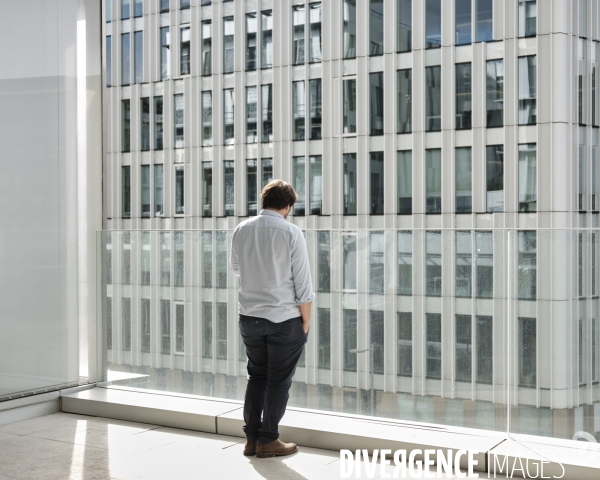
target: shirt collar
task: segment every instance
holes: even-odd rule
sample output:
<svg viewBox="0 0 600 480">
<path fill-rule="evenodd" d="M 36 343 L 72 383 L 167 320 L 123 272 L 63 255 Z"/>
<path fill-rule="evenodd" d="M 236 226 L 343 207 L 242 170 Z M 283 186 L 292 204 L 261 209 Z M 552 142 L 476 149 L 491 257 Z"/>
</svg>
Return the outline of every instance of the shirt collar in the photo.
<svg viewBox="0 0 600 480">
<path fill-rule="evenodd" d="M 285 218 L 280 214 L 279 213 L 272 210 L 264 209 L 262 209 L 259 213 L 259 215 L 264 215 L 269 216 L 278 217 L 285 220 Z"/>
</svg>

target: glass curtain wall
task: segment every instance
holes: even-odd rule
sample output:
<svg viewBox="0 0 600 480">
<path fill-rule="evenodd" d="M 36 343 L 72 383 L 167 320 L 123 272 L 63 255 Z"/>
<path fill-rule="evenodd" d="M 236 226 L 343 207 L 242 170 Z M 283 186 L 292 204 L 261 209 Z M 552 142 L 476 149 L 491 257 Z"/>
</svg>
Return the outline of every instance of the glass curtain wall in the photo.
<svg viewBox="0 0 600 480">
<path fill-rule="evenodd" d="M 397 104 L 398 118 L 397 133 L 412 133 L 412 69 L 406 69 L 404 70 L 398 70 L 397 74 L 398 92 L 398 106 Z"/>
<path fill-rule="evenodd" d="M 441 48 L 441 0 L 425 0 L 425 42 L 426 48 Z"/>
<path fill-rule="evenodd" d="M 518 146 L 519 155 L 518 160 L 518 172 L 519 212 L 537 212 L 537 144 L 523 144 Z"/>
<path fill-rule="evenodd" d="M 212 217 L 213 207 L 212 180 L 212 162 L 202 162 L 202 217 Z"/>
<path fill-rule="evenodd" d="M 298 196 L 298 199 L 294 205 L 292 211 L 293 215 L 298 216 L 304 216 L 306 210 L 305 206 L 306 178 L 306 160 L 304 156 L 300 156 L 292 158 L 292 185 Z"/>
<path fill-rule="evenodd" d="M 176 166 L 175 169 L 175 215 L 184 215 L 184 207 L 185 203 L 184 190 L 185 185 L 184 180 L 184 166 Z"/>
<path fill-rule="evenodd" d="M 212 128 L 213 124 L 212 109 L 212 91 L 203 91 L 202 94 L 202 109 L 201 113 L 202 123 L 202 146 L 212 146 Z"/>
<path fill-rule="evenodd" d="M 411 215 L 412 213 L 412 151 L 408 150 L 409 151 L 397 151 L 397 181 L 398 209 L 397 213 L 401 215 Z"/>
<path fill-rule="evenodd" d="M 257 215 L 258 183 L 257 159 L 248 159 L 246 162 L 246 179 L 247 183 L 246 188 L 246 196 L 247 216 L 253 216 Z"/>
<path fill-rule="evenodd" d="M 131 52 L 130 33 L 122 33 L 121 36 L 121 85 L 125 86 L 131 84 Z"/>
<path fill-rule="evenodd" d="M 534 124 L 537 123 L 537 77 L 536 73 L 537 65 L 537 56 L 528 56 L 526 57 L 519 57 L 519 113 L 518 113 L 520 125 Z"/>
<path fill-rule="evenodd" d="M 442 174 L 441 149 L 428 149 L 426 152 L 426 213 L 432 214 L 433 213 L 437 214 L 442 212 L 442 207 L 441 203 L 442 199 L 441 191 L 442 187 Z"/>
<path fill-rule="evenodd" d="M 201 46 L 202 76 L 210 76 L 212 73 L 212 24 L 210 20 L 201 22 L 201 26 L 202 42 Z"/>
<path fill-rule="evenodd" d="M 357 37 L 356 28 L 356 0 L 344 0 L 343 5 L 343 58 L 348 59 L 356 57 L 356 41 Z"/>
<path fill-rule="evenodd" d="M 304 5 L 296 5 L 292 7 L 293 35 L 292 58 L 292 64 L 297 65 L 305 63 L 305 35 L 306 13 Z"/>
<path fill-rule="evenodd" d="M 190 58 L 190 52 L 191 30 L 189 26 L 185 26 L 180 28 L 180 75 L 188 75 L 191 73 Z"/>
<path fill-rule="evenodd" d="M 257 109 L 258 95 L 256 85 L 251 87 L 246 87 L 246 143 L 256 143 L 258 140 L 258 126 Z"/>
<path fill-rule="evenodd" d="M 456 213 L 472 213 L 472 147 L 460 147 L 455 149 L 455 209 Z"/>
<path fill-rule="evenodd" d="M 370 152 L 370 170 L 369 174 L 370 182 L 370 215 L 382 215 L 384 212 L 384 152 Z"/>
<path fill-rule="evenodd" d="M 357 215 L 357 156 L 354 152 L 350 154 L 344 154 L 343 159 L 343 209 L 344 215 Z"/>
<path fill-rule="evenodd" d="M 185 127 L 184 102 L 184 98 L 183 94 L 174 94 L 174 113 L 173 117 L 174 127 L 174 140 L 175 138 L 174 147 L 177 148 L 185 148 Z"/>
<path fill-rule="evenodd" d="M 311 79 L 309 82 L 309 111 L 310 115 L 309 119 L 310 123 L 310 140 L 316 140 L 321 139 L 322 135 L 322 83 L 321 79 Z"/>
<path fill-rule="evenodd" d="M 370 43 L 369 54 L 371 56 L 383 54 L 384 29 L 384 23 L 383 19 L 384 11 L 384 4 L 383 0 L 370 0 L 369 34 L 369 45 Z"/>
<path fill-rule="evenodd" d="M 153 199 L 154 205 L 154 217 L 162 217 L 164 214 L 164 184 L 163 175 L 164 173 L 162 164 L 155 164 L 154 167 L 154 195 Z"/>
<path fill-rule="evenodd" d="M 492 60 L 487 61 L 486 76 L 486 91 L 487 127 L 499 127 L 504 125 L 503 111 L 504 91 L 504 67 L 503 60 Z"/>
<path fill-rule="evenodd" d="M 397 25 L 396 29 L 397 41 L 397 52 L 408 52 L 412 50 L 412 0 L 397 0 Z"/>
<path fill-rule="evenodd" d="M 144 48 L 143 35 L 143 31 L 135 31 L 134 34 L 134 83 L 143 83 L 143 58 Z"/>
<path fill-rule="evenodd" d="M 162 150 L 163 148 L 163 96 L 155 96 L 154 99 L 154 150 Z"/>
<path fill-rule="evenodd" d="M 169 27 L 160 27 L 160 66 L 161 80 L 167 80 L 170 76 L 170 34 Z"/>
<path fill-rule="evenodd" d="M 223 92 L 223 121 L 224 143 L 225 145 L 229 145 L 233 144 L 235 140 L 234 137 L 234 119 L 235 121 L 234 112 L 234 89 L 224 89 Z"/>
<path fill-rule="evenodd" d="M 142 218 L 149 218 L 151 213 L 150 196 L 150 165 L 140 165 L 141 189 L 141 214 Z"/>
<path fill-rule="evenodd" d="M 309 213 L 312 215 L 321 215 L 322 211 L 323 182 L 322 169 L 322 156 L 311 156 L 309 159 L 309 204 L 310 208 Z"/>
<path fill-rule="evenodd" d="M 461 64 L 456 64 L 455 69 L 456 101 L 456 116 L 455 129 L 470 129 L 472 124 L 472 71 L 471 63 L 463 63 Z"/>
<path fill-rule="evenodd" d="M 225 161 L 223 165 L 223 176 L 224 186 L 223 190 L 224 194 L 224 206 L 223 210 L 224 216 L 233 216 L 235 211 L 235 192 L 234 161 Z"/>
<path fill-rule="evenodd" d="M 383 135 L 384 131 L 384 93 L 383 72 L 369 73 L 370 85 L 370 135 Z"/>
<path fill-rule="evenodd" d="M 356 78 L 350 78 L 352 79 L 343 80 L 343 134 L 356 134 L 356 125 L 357 121 L 356 116 Z"/>
<path fill-rule="evenodd" d="M 150 150 L 150 100 L 147 96 L 140 99 L 140 113 L 141 111 L 140 120 L 140 148 L 142 151 L 146 151 Z"/>
<path fill-rule="evenodd" d="M 426 90 L 425 93 L 426 97 L 425 99 L 426 131 L 441 131 L 441 66 L 425 67 L 425 72 L 426 82 L 425 86 Z"/>
<path fill-rule="evenodd" d="M 486 146 L 486 186 L 487 190 L 486 199 L 486 212 L 504 212 L 504 177 L 503 172 L 504 148 L 501 144 L 496 146 Z"/>
<path fill-rule="evenodd" d="M 271 10 L 261 12 L 261 68 L 263 69 L 272 68 L 273 64 L 273 15 Z"/>
<path fill-rule="evenodd" d="M 257 45 L 258 39 L 258 25 L 257 14 L 256 12 L 246 13 L 246 71 L 251 71 L 256 70 L 258 61 Z"/>
<path fill-rule="evenodd" d="M 131 148 L 131 115 L 130 100 L 121 100 L 121 123 L 122 121 L 121 130 L 121 152 L 130 152 Z"/>
<path fill-rule="evenodd" d="M 309 63 L 322 62 L 322 8 L 321 3 L 309 3 L 309 10 L 310 32 L 309 54 L 310 56 Z"/>
<path fill-rule="evenodd" d="M 518 0 L 518 31 L 519 37 L 535 36 L 537 32 L 537 0 Z"/>
<path fill-rule="evenodd" d="M 273 142 L 273 94 L 272 84 L 269 84 L 261 86 L 261 116 L 262 120 L 261 124 L 262 132 L 262 142 L 266 143 Z"/>
<path fill-rule="evenodd" d="M 297 81 L 293 83 L 292 93 L 293 107 L 293 140 L 305 140 L 306 103 L 305 81 Z"/>
<path fill-rule="evenodd" d="M 472 43 L 472 0 L 455 0 L 455 41 L 456 45 L 463 45 Z"/>
<path fill-rule="evenodd" d="M 475 0 L 476 12 L 476 42 L 487 42 L 493 40 L 493 0 Z"/>
<path fill-rule="evenodd" d="M 234 37 L 235 29 L 233 16 L 223 17 L 223 73 L 233 73 L 234 69 L 234 46 L 235 48 Z"/>
</svg>

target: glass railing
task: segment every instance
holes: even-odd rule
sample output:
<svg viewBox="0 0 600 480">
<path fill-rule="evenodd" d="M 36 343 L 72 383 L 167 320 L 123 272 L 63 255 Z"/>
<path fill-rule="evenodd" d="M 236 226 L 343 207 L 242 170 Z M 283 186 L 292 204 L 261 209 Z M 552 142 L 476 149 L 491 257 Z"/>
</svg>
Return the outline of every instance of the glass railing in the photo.
<svg viewBox="0 0 600 480">
<path fill-rule="evenodd" d="M 300 360 L 290 393 L 289 406 L 566 439 L 600 441 L 600 230 L 406 230 L 384 229 L 380 230 L 305 230 L 316 297 L 308 343 Z M 228 260 L 232 231 L 107 231 L 98 233 L 99 299 L 106 386 L 119 386 L 242 400 L 246 386 L 246 355 L 237 324 L 237 278 L 231 273 Z"/>
</svg>

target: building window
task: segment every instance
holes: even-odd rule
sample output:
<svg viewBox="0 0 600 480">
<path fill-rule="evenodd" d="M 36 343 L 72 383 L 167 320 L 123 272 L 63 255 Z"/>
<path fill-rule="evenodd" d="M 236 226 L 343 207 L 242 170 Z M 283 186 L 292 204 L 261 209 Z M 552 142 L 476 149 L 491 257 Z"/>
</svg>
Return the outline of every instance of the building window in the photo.
<svg viewBox="0 0 600 480">
<path fill-rule="evenodd" d="M 326 231 L 319 231 L 316 236 L 317 242 L 317 291 L 320 292 L 329 293 L 331 289 L 331 268 L 330 261 L 331 249 L 330 232 Z"/>
<path fill-rule="evenodd" d="M 357 311 L 355 310 L 343 309 L 343 371 L 356 372 L 357 370 L 357 354 L 349 351 L 357 348 Z"/>
<path fill-rule="evenodd" d="M 581 212 L 587 210 L 587 202 L 586 196 L 587 190 L 586 186 L 588 178 L 587 173 L 587 133 L 586 128 L 582 126 L 578 130 L 579 137 L 578 154 L 578 199 L 577 197 L 578 209 Z"/>
<path fill-rule="evenodd" d="M 202 288 L 213 288 L 213 235 L 211 231 L 204 231 L 201 233 L 202 241 Z"/>
<path fill-rule="evenodd" d="M 262 85 L 261 90 L 261 99 L 262 133 L 262 143 L 268 143 L 273 142 L 273 107 L 272 88 L 272 84 L 268 84 L 266 85 Z"/>
<path fill-rule="evenodd" d="M 106 1 L 105 4 L 105 18 L 106 22 L 111 22 L 112 20 L 112 1 Z"/>
<path fill-rule="evenodd" d="M 343 236 L 343 290 L 356 290 L 357 286 L 357 246 L 356 235 L 350 234 Z"/>
<path fill-rule="evenodd" d="M 161 217 L 164 215 L 163 188 L 163 165 L 159 164 L 154 165 L 154 217 Z"/>
<path fill-rule="evenodd" d="M 298 216 L 305 216 L 305 187 L 306 183 L 305 176 L 305 166 L 306 162 L 305 157 L 301 156 L 297 157 L 293 157 L 292 162 L 292 171 L 293 187 L 297 193 L 298 198 L 293 207 L 293 215 Z"/>
<path fill-rule="evenodd" d="M 234 16 L 223 17 L 223 73 L 233 73 L 234 69 Z"/>
<path fill-rule="evenodd" d="M 261 176 L 260 191 L 262 191 L 267 184 L 273 180 L 273 158 L 261 158 Z"/>
<path fill-rule="evenodd" d="M 106 40 L 106 86 L 111 88 L 112 84 L 112 37 L 107 35 Z M 107 4 L 111 4 L 108 1 Z"/>
<path fill-rule="evenodd" d="M 503 119 L 504 83 L 504 69 L 503 60 L 492 60 L 487 61 L 486 72 L 486 79 L 487 127 L 499 127 L 504 125 Z"/>
<path fill-rule="evenodd" d="M 412 50 L 412 0 L 397 0 L 397 52 L 408 52 Z"/>
<path fill-rule="evenodd" d="M 442 344 L 441 314 L 426 313 L 426 378 L 441 380 L 441 366 Z"/>
<path fill-rule="evenodd" d="M 305 138 L 306 103 L 305 82 L 303 81 L 297 81 L 293 83 L 292 95 L 293 107 L 293 140 L 304 140 Z"/>
<path fill-rule="evenodd" d="M 537 212 L 537 144 L 523 144 L 519 146 L 518 172 L 519 186 L 518 184 L 519 196 L 519 212 Z"/>
<path fill-rule="evenodd" d="M 160 0 L 160 12 L 168 12 L 170 8 L 170 0 Z"/>
<path fill-rule="evenodd" d="M 272 68 L 273 64 L 273 15 L 271 10 L 261 12 L 261 38 L 262 42 L 261 57 L 261 68 L 263 69 Z"/>
<path fill-rule="evenodd" d="M 130 37 L 130 33 L 125 33 L 121 35 L 121 85 L 129 85 L 131 82 L 131 52 Z"/>
<path fill-rule="evenodd" d="M 175 169 L 175 215 L 184 215 L 184 166 L 176 166 Z"/>
<path fill-rule="evenodd" d="M 257 201 L 258 195 L 257 186 L 258 182 L 257 161 L 256 159 L 246 159 L 247 199 L 247 216 L 253 216 L 257 215 Z"/>
<path fill-rule="evenodd" d="M 170 34 L 169 27 L 160 27 L 160 39 L 161 43 L 160 56 L 160 66 L 161 80 L 169 79 L 170 75 Z"/>
<path fill-rule="evenodd" d="M 121 280 L 123 285 L 131 285 L 131 233 L 128 231 L 122 233 L 122 249 L 121 272 Z"/>
<path fill-rule="evenodd" d="M 184 353 L 185 345 L 185 325 L 184 308 L 184 304 L 177 303 L 175 306 L 176 321 L 175 338 L 175 353 Z"/>
<path fill-rule="evenodd" d="M 384 294 L 384 232 L 378 232 L 377 231 L 369 233 L 369 294 Z"/>
<path fill-rule="evenodd" d="M 217 305 L 217 336 L 216 355 L 217 359 L 227 359 L 227 342 L 228 338 L 227 331 L 227 303 L 223 303 L 219 302 Z"/>
<path fill-rule="evenodd" d="M 224 126 L 223 130 L 224 138 L 224 145 L 232 145 L 234 142 L 234 119 L 235 121 L 234 112 L 234 89 L 223 89 L 224 100 L 223 107 L 224 111 L 223 118 Z"/>
<path fill-rule="evenodd" d="M 160 329 L 161 333 L 161 354 L 171 354 L 171 323 L 170 300 L 160 300 L 161 325 Z"/>
<path fill-rule="evenodd" d="M 455 0 L 455 45 L 461 45 L 470 44 L 472 41 L 472 0 Z"/>
<path fill-rule="evenodd" d="M 369 38 L 370 46 L 369 53 L 371 56 L 378 55 L 383 55 L 384 29 L 384 23 L 383 19 L 384 11 L 384 4 L 383 0 L 370 0 Z"/>
<path fill-rule="evenodd" d="M 382 215 L 384 212 L 384 152 L 370 152 L 370 197 L 371 201 L 370 210 L 370 215 Z"/>
<path fill-rule="evenodd" d="M 535 231 L 518 231 L 518 298 L 522 300 L 536 300 L 537 280 L 536 276 L 537 270 L 537 240 Z"/>
<path fill-rule="evenodd" d="M 344 154 L 343 159 L 343 201 L 344 215 L 357 215 L 357 173 L 356 156 L 355 152 L 350 154 Z"/>
<path fill-rule="evenodd" d="M 348 59 L 356 57 L 356 40 L 357 36 L 356 31 L 356 0 L 344 0 L 343 5 L 343 58 Z"/>
<path fill-rule="evenodd" d="M 475 0 L 477 20 L 476 25 L 476 42 L 485 42 L 493 40 L 493 0 Z"/>
<path fill-rule="evenodd" d="M 121 0 L 121 19 L 129 19 L 130 17 L 130 13 L 131 0 Z"/>
<path fill-rule="evenodd" d="M 398 93 L 398 118 L 397 133 L 412 133 L 412 69 L 406 69 L 397 71 Z"/>
<path fill-rule="evenodd" d="M 579 9 L 578 7 L 579 15 L 578 23 L 579 27 L 579 37 L 587 38 L 587 21 L 588 17 L 587 12 L 587 0 L 579 0 Z"/>
<path fill-rule="evenodd" d="M 455 209 L 456 213 L 472 213 L 472 151 L 471 147 L 460 147 L 455 149 Z"/>
<path fill-rule="evenodd" d="M 202 165 L 202 217 L 211 217 L 212 215 L 212 162 L 203 162 Z"/>
<path fill-rule="evenodd" d="M 519 125 L 535 124 L 537 122 L 536 81 L 536 56 L 529 56 L 525 57 L 519 57 Z"/>
<path fill-rule="evenodd" d="M 305 24 L 306 22 L 305 5 L 297 5 L 292 7 L 293 17 L 293 41 L 292 60 L 292 64 L 296 65 L 305 63 Z"/>
<path fill-rule="evenodd" d="M 154 99 L 154 150 L 163 150 L 163 96 L 155 96 Z"/>
<path fill-rule="evenodd" d="M 455 65 L 456 95 L 455 129 L 470 129 L 472 125 L 472 68 L 471 63 L 464 63 Z"/>
<path fill-rule="evenodd" d="M 591 203 L 591 210 L 597 213 L 598 209 L 598 200 L 597 202 L 598 194 L 598 130 L 593 129 L 591 136 L 591 193 L 590 197 Z"/>
<path fill-rule="evenodd" d="M 598 75 L 598 68 L 600 64 L 600 42 L 592 42 L 591 65 L 591 80 L 592 84 L 591 89 L 591 108 L 592 126 L 600 126 L 600 95 L 597 94 L 600 92 L 600 75 Z"/>
<path fill-rule="evenodd" d="M 140 107 L 141 112 L 140 119 L 141 120 L 140 131 L 141 136 L 140 141 L 140 146 L 142 151 L 146 151 L 150 150 L 150 100 L 147 96 L 140 99 Z"/>
<path fill-rule="evenodd" d="M 235 195 L 234 172 L 234 161 L 225 161 L 224 164 L 224 216 L 233 216 L 235 209 Z"/>
<path fill-rule="evenodd" d="M 190 0 L 180 0 L 180 9 L 189 9 L 190 7 Z"/>
<path fill-rule="evenodd" d="M 441 66 L 433 66 L 431 67 L 426 67 L 426 131 L 441 131 Z"/>
<path fill-rule="evenodd" d="M 493 317 L 489 316 L 476 316 L 476 383 L 492 384 L 493 380 Z"/>
<path fill-rule="evenodd" d="M 536 25 L 537 21 L 537 4 L 536 0 L 519 0 L 518 7 L 519 37 L 535 36 L 537 31 Z"/>
<path fill-rule="evenodd" d="M 404 215 L 408 215 L 412 214 L 412 152 L 411 150 L 397 152 L 397 178 L 398 214 Z"/>
<path fill-rule="evenodd" d="M 310 156 L 309 161 L 309 204 L 310 208 L 309 213 L 312 215 L 322 215 L 322 196 L 323 188 L 322 165 L 322 156 Z"/>
<path fill-rule="evenodd" d="M 465 297 L 470 298 L 472 294 L 472 240 L 470 231 L 456 231 L 455 236 L 456 251 L 455 256 L 455 297 Z"/>
<path fill-rule="evenodd" d="M 203 21 L 201 25 L 202 29 L 202 44 L 201 48 L 202 62 L 202 76 L 210 76 L 212 73 L 212 25 L 210 20 L 207 21 Z"/>
<path fill-rule="evenodd" d="M 322 135 L 322 83 L 321 79 L 311 79 L 309 82 L 309 95 L 310 104 L 309 102 L 310 116 L 310 140 L 316 140 L 321 139 Z"/>
<path fill-rule="evenodd" d="M 425 11 L 426 48 L 437 48 L 441 47 L 441 0 L 426 0 Z"/>
<path fill-rule="evenodd" d="M 587 56 L 586 52 L 587 48 L 587 40 L 579 38 L 578 41 L 578 106 L 578 122 L 581 126 L 587 124 L 586 106 L 587 104 Z M 521 58 L 520 56 L 519 60 L 520 72 L 521 70 Z M 520 77 L 520 82 L 524 81 Z M 530 58 L 528 57 L 522 57 L 523 58 Z"/>
<path fill-rule="evenodd" d="M 476 294 L 477 298 L 493 298 L 493 236 L 492 232 L 477 232 L 475 236 L 476 242 Z"/>
<path fill-rule="evenodd" d="M 183 94 L 174 94 L 174 128 L 175 148 L 185 148 L 184 125 L 184 101 Z"/>
<path fill-rule="evenodd" d="M 251 87 L 246 87 L 246 143 L 256 143 L 258 139 L 258 130 L 257 107 L 258 97 L 256 85 Z"/>
<path fill-rule="evenodd" d="M 256 12 L 246 14 L 246 71 L 252 71 L 257 69 L 257 33 L 258 25 Z"/>
<path fill-rule="evenodd" d="M 518 354 L 519 366 L 519 386 L 526 387 L 536 387 L 537 383 L 537 355 L 536 342 L 537 338 L 536 319 L 520 317 L 518 319 L 519 350 Z"/>
<path fill-rule="evenodd" d="M 398 270 L 397 272 L 398 278 L 397 280 L 398 294 L 408 296 L 412 295 L 412 274 L 413 270 L 412 247 L 412 232 L 408 231 L 399 231 L 397 239 L 397 250 L 398 254 L 397 265 Z"/>
<path fill-rule="evenodd" d="M 150 299 L 141 298 L 141 303 L 141 353 L 150 353 L 151 349 L 151 334 L 150 311 Z"/>
<path fill-rule="evenodd" d="M 442 174 L 441 153 L 441 149 L 428 149 L 426 152 L 426 213 L 442 213 Z"/>
<path fill-rule="evenodd" d="M 385 357 L 384 336 L 384 312 L 380 310 L 370 310 L 370 348 L 373 348 L 372 359 L 373 357 L 373 366 L 372 364 L 373 373 L 378 374 L 384 374 L 384 361 Z"/>
<path fill-rule="evenodd" d="M 213 335 L 212 330 L 213 330 L 212 313 L 212 302 L 202 302 L 202 354 L 203 358 L 212 358 L 212 339 Z"/>
<path fill-rule="evenodd" d="M 343 80 L 343 134 L 356 134 L 356 78 Z"/>
<path fill-rule="evenodd" d="M 144 50 L 143 41 L 143 31 L 135 31 L 134 34 L 134 83 L 143 83 L 143 54 Z"/>
<path fill-rule="evenodd" d="M 171 236 L 170 231 L 166 233 L 160 233 L 160 284 L 163 286 L 169 286 L 171 283 L 170 279 L 171 275 Z"/>
<path fill-rule="evenodd" d="M 121 332 L 122 344 L 121 346 L 123 351 L 131 351 L 131 298 L 121 298 Z"/>
<path fill-rule="evenodd" d="M 456 381 L 463 382 L 472 382 L 472 320 L 470 315 L 455 315 L 455 322 L 455 375 Z"/>
<path fill-rule="evenodd" d="M 442 236 L 440 231 L 426 231 L 426 296 L 442 296 Z"/>
<path fill-rule="evenodd" d="M 600 334 L 599 336 L 600 328 L 600 322 L 597 318 L 592 318 L 592 336 L 591 334 L 592 348 L 591 356 L 592 362 L 592 382 L 598 382 L 599 378 L 600 366 Z"/>
<path fill-rule="evenodd" d="M 503 170 L 504 148 L 501 144 L 496 146 L 486 146 L 486 183 L 487 187 L 486 202 L 486 212 L 504 212 L 504 193 Z"/>
<path fill-rule="evenodd" d="M 188 75 L 191 73 L 190 60 L 190 49 L 191 31 L 189 26 L 180 28 L 180 75 Z"/>
<path fill-rule="evenodd" d="M 123 166 L 122 169 L 122 218 L 131 218 L 131 195 L 130 172 L 130 166 Z"/>
<path fill-rule="evenodd" d="M 110 232 L 106 232 L 106 248 L 105 252 L 106 258 L 104 264 L 106 272 L 106 284 L 113 284 L 112 277 L 112 238 Z"/>
<path fill-rule="evenodd" d="M 141 214 L 142 218 L 149 218 L 150 216 L 150 165 L 141 165 L 140 169 L 141 171 Z"/>
<path fill-rule="evenodd" d="M 408 312 L 397 312 L 398 332 L 398 340 L 397 344 L 398 351 L 397 362 L 398 360 L 397 372 L 399 376 L 403 376 L 412 377 L 412 362 L 413 349 L 412 334 L 412 313 Z"/>
<path fill-rule="evenodd" d="M 202 146 L 212 146 L 212 91 L 203 91 L 202 94 L 202 114 L 201 112 L 202 120 Z"/>
<path fill-rule="evenodd" d="M 317 367 L 323 369 L 331 369 L 331 331 L 330 308 L 317 308 Z"/>
<path fill-rule="evenodd" d="M 143 285 L 150 285 L 151 275 L 151 243 L 150 232 L 142 232 L 141 237 L 141 255 L 140 266 L 141 264 L 140 273 L 140 283 Z"/>
<path fill-rule="evenodd" d="M 369 73 L 370 85 L 370 135 L 383 135 L 384 131 L 384 93 L 383 72 Z"/>
<path fill-rule="evenodd" d="M 310 34 L 310 63 L 321 62 L 322 60 L 322 7 L 321 3 L 311 3 L 309 6 Z"/>
</svg>

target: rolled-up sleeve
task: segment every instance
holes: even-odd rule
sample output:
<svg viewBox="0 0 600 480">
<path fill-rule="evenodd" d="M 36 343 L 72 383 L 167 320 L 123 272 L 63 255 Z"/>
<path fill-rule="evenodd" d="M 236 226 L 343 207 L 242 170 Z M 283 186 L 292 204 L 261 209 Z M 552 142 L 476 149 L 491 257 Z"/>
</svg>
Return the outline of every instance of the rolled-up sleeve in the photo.
<svg viewBox="0 0 600 480">
<path fill-rule="evenodd" d="M 298 306 L 312 301 L 315 297 L 313 289 L 307 250 L 306 243 L 302 231 L 298 229 L 295 236 L 291 251 L 291 262 L 292 272 L 296 296 L 296 302 Z"/>
<path fill-rule="evenodd" d="M 235 230 L 232 236 L 232 242 L 230 254 L 230 266 L 235 276 L 240 276 L 239 269 L 239 264 L 237 252 L 236 238 L 237 230 Z"/>
</svg>

